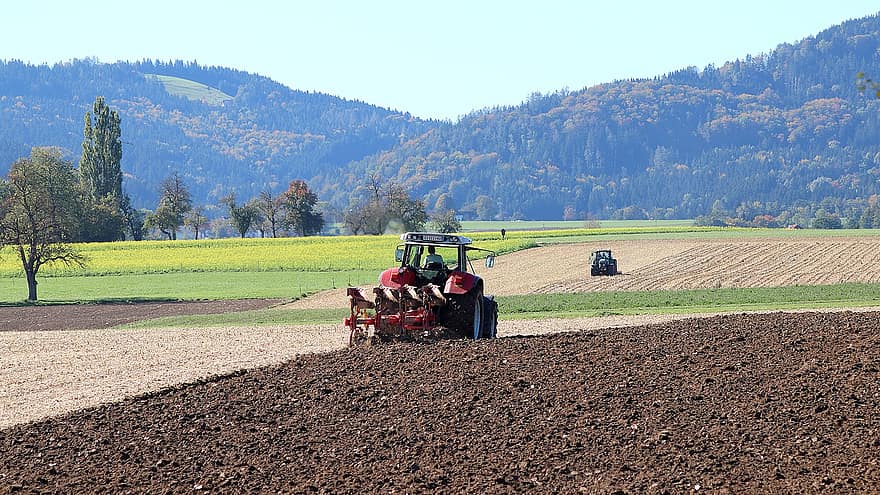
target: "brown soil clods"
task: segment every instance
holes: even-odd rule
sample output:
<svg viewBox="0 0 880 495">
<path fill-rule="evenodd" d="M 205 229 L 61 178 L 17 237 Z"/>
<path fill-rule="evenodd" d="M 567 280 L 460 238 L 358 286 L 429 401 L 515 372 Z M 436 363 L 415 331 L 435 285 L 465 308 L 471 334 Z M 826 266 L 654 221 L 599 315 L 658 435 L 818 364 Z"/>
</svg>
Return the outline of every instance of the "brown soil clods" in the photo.
<svg viewBox="0 0 880 495">
<path fill-rule="evenodd" d="M 880 336 L 877 313 L 844 312 L 721 316 L 646 326 L 477 342 L 455 341 L 424 345 L 392 344 L 304 356 L 284 364 L 200 381 L 51 419 L 0 430 L 0 493 L 231 493 L 254 492 L 323 493 L 678 493 L 699 491 L 739 493 L 874 492 L 880 484 Z"/>
</svg>

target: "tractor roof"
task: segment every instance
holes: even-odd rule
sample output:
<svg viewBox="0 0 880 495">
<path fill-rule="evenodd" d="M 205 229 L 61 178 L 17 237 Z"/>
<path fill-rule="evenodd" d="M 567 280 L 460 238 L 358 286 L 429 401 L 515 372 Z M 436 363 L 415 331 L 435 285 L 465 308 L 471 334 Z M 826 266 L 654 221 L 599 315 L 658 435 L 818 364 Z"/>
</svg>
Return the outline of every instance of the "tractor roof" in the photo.
<svg viewBox="0 0 880 495">
<path fill-rule="evenodd" d="M 468 245 L 472 243 L 471 239 L 466 237 L 452 234 L 419 232 L 408 232 L 400 236 L 400 240 L 408 244 L 439 245 L 457 246 L 462 245 Z"/>
</svg>

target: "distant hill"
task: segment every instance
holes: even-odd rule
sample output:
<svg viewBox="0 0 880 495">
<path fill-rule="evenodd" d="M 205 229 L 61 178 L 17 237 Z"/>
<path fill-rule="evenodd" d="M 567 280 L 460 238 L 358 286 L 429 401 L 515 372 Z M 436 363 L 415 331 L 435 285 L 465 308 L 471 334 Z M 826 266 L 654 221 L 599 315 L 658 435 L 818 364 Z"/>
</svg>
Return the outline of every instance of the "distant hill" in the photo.
<svg viewBox="0 0 880 495">
<path fill-rule="evenodd" d="M 772 52 L 701 69 L 689 67 L 650 79 L 619 81 L 570 92 L 536 95 L 520 106 L 474 112 L 456 125 L 435 131 L 363 161 L 350 169 L 353 176 L 378 168 L 384 176 L 393 177 L 431 200 L 445 193 L 458 208 L 473 211 L 481 194 L 493 199 L 502 216 L 527 219 L 593 216 L 599 218 L 690 218 L 720 210 L 751 219 L 757 215 L 801 212 L 809 218 L 820 208 L 846 216 L 880 189 L 880 106 L 873 96 L 859 94 L 854 79 L 860 70 L 880 77 L 880 18 L 873 16 L 841 24 L 793 44 L 781 44 Z"/>
<path fill-rule="evenodd" d="M 321 184 L 333 190 L 331 180 L 340 176 L 349 162 L 359 160 L 419 135 L 438 124 L 422 121 L 403 113 L 323 94 L 295 91 L 264 77 L 226 68 L 200 66 L 196 63 L 143 61 L 135 63 L 101 64 L 89 59 L 36 67 L 17 61 L 0 61 L 0 162 L 6 168 L 17 158 L 28 155 L 31 147 L 51 145 L 66 148 L 75 162 L 79 160 L 84 114 L 90 110 L 96 96 L 101 95 L 120 113 L 122 122 L 124 187 L 138 207 L 155 208 L 158 184 L 173 171 L 179 171 L 189 185 L 196 203 L 213 204 L 232 190 L 245 199 L 268 187 L 280 193 L 291 179 L 303 178 L 315 182 L 319 195 Z"/>
<path fill-rule="evenodd" d="M 843 23 L 794 43 L 783 43 L 770 53 L 749 55 L 718 67 L 684 68 L 651 79 L 618 81 L 578 90 L 533 95 L 523 105 L 479 110 L 454 123 L 420 120 L 404 113 L 318 93 L 299 92 L 260 76 L 230 69 L 180 62 L 98 63 L 85 59 L 51 66 L 34 66 L 15 61 L 0 62 L 0 163 L 10 164 L 35 145 L 61 145 L 78 160 L 83 115 L 99 94 L 122 114 L 125 185 L 138 207 L 155 207 L 157 184 L 174 169 L 182 173 L 199 203 L 214 204 L 230 190 L 246 198 L 267 187 L 279 192 L 290 179 L 304 178 L 330 207 L 343 210 L 371 174 L 402 183 L 432 208 L 439 199 L 468 216 L 532 219 L 625 218 L 687 218 L 715 213 L 742 217 L 811 218 L 820 210 L 844 217 L 856 217 L 880 190 L 880 101 L 858 92 L 854 76 L 861 70 L 880 79 L 880 17 L 872 16 Z"/>
</svg>

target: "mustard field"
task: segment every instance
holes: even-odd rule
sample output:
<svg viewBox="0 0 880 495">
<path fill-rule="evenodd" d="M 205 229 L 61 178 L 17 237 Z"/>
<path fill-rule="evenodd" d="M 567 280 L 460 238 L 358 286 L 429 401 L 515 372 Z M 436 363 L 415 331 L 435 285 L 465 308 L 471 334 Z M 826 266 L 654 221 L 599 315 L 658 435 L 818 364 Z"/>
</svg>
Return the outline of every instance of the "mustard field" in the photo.
<svg viewBox="0 0 880 495">
<path fill-rule="evenodd" d="M 327 272 L 359 270 L 380 270 L 394 265 L 394 249 L 400 243 L 399 235 L 278 238 L 237 238 L 198 240 L 127 241 L 104 243 L 84 243 L 75 246 L 88 259 L 85 267 L 69 267 L 62 265 L 49 265 L 42 267 L 37 277 L 55 277 L 202 272 L 270 272 L 274 271 Z M 710 227 L 660 226 L 656 227 L 627 227 L 530 231 L 508 231 L 503 241 L 499 232 L 479 232 L 462 234 L 472 239 L 474 246 L 495 251 L 502 254 L 533 247 L 542 242 L 577 242 L 611 236 L 708 234 L 732 230 Z M 0 278 L 23 276 L 21 264 L 15 252 L 9 248 L 0 251 Z"/>
<path fill-rule="evenodd" d="M 119 242 L 79 244 L 75 247 L 88 259 L 84 268 L 48 264 L 40 270 L 38 277 L 58 277 L 133 274 L 151 274 L 197 272 L 248 272 L 291 271 L 326 272 L 360 270 L 381 270 L 394 264 L 394 250 L 399 242 L 399 236 L 365 236 L 245 239 L 238 239 Z M 497 240 L 485 239 L 474 245 L 503 252 L 511 252 L 535 244 L 526 238 L 500 240 L 500 234 Z M 23 272 L 17 254 L 10 249 L 5 249 L 0 260 L 0 277 L 21 277 Z"/>
</svg>

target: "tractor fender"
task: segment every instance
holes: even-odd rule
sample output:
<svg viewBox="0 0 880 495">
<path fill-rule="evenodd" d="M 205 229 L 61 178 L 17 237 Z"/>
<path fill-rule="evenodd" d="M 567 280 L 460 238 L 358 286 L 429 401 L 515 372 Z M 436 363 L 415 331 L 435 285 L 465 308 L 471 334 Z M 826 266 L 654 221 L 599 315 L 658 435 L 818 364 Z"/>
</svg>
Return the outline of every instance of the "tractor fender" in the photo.
<svg viewBox="0 0 880 495">
<path fill-rule="evenodd" d="M 444 288 L 444 293 L 449 294 L 465 294 L 478 284 L 481 278 L 473 274 L 465 272 L 453 272 L 447 279 Z"/>
<path fill-rule="evenodd" d="M 379 285 L 393 289 L 399 289 L 404 285 L 414 285 L 416 281 L 417 276 L 415 271 L 407 267 L 403 267 L 399 268 L 391 268 L 382 272 L 379 277 Z"/>
</svg>

